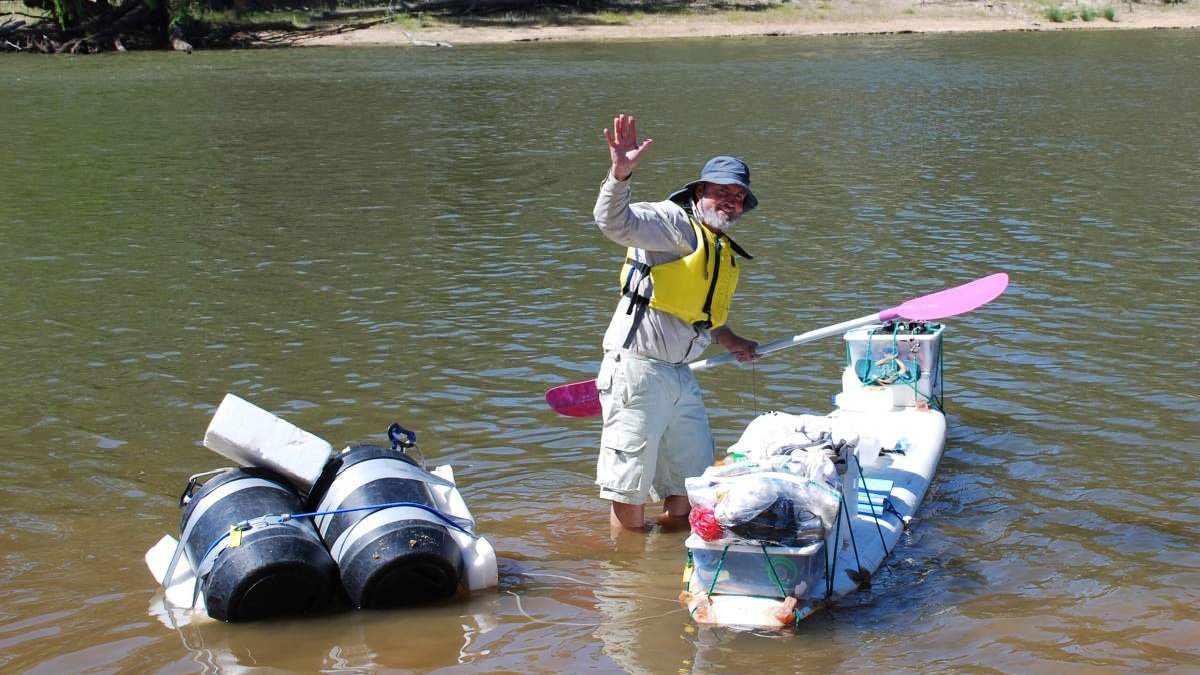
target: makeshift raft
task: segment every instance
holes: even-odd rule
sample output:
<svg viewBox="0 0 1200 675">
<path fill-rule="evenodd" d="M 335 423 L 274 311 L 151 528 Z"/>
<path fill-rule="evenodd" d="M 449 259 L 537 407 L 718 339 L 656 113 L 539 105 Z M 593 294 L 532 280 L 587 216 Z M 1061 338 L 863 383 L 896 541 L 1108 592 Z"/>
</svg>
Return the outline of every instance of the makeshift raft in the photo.
<svg viewBox="0 0 1200 675">
<path fill-rule="evenodd" d="M 146 565 L 164 590 L 150 610 L 173 626 L 201 616 L 232 622 L 325 611 L 336 607 L 384 608 L 425 603 L 497 585 L 497 561 L 491 543 L 475 533 L 475 522 L 456 486 L 450 465 L 427 470 L 408 452 L 415 449 L 415 434 L 394 423 L 387 431 L 391 446 L 359 445 L 336 452 L 329 443 L 235 396 L 226 395 L 205 434 L 204 445 L 240 466 L 192 475 L 179 501 L 182 512 L 179 540 L 167 534 L 145 554 Z"/>
<path fill-rule="evenodd" d="M 911 521 L 933 478 L 944 447 L 947 429 L 942 408 L 942 325 L 910 321 L 870 326 L 845 333 L 847 354 L 841 393 L 834 397 L 836 409 L 825 416 L 770 413 L 753 420 L 723 462 L 688 482 L 692 531 L 686 542 L 688 557 L 681 600 L 697 623 L 759 627 L 785 627 L 867 584 Z"/>
</svg>

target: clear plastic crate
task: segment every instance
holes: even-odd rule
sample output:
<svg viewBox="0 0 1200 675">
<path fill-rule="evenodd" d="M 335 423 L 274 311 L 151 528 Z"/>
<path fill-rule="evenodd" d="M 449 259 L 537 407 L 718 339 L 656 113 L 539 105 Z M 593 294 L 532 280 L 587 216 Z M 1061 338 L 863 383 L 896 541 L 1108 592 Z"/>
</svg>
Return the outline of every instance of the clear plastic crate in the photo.
<svg viewBox="0 0 1200 675">
<path fill-rule="evenodd" d="M 922 402 L 939 409 L 943 391 L 942 374 L 942 349 L 943 325 L 923 323 L 923 329 L 916 331 L 903 327 L 899 331 L 877 324 L 849 331 L 843 336 L 846 344 L 847 359 L 843 373 L 843 401 L 887 398 L 893 408 L 912 407 Z M 915 364 L 920 374 L 915 382 L 865 385 L 860 380 L 856 367 L 860 370 L 869 364 L 876 364 L 891 357 L 902 360 L 909 369 Z"/>
<path fill-rule="evenodd" d="M 825 568 L 824 540 L 801 547 L 765 547 L 749 544 L 730 544 L 727 551 L 725 544 L 707 542 L 692 533 L 686 542 L 692 559 L 692 582 L 706 592 L 711 588 L 713 594 L 743 595 L 778 598 L 787 596 L 804 598 L 823 580 Z M 714 574 L 718 579 L 713 587 Z"/>
</svg>

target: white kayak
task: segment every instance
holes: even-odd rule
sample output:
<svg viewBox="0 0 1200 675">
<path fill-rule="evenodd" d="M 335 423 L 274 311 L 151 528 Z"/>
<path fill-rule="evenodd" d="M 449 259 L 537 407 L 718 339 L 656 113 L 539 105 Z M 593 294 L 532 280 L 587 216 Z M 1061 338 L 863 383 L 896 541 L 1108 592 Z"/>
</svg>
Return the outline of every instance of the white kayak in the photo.
<svg viewBox="0 0 1200 675">
<path fill-rule="evenodd" d="M 697 623 L 757 627 L 786 627 L 865 585 L 895 547 L 903 531 L 914 516 L 934 476 L 944 448 L 947 427 L 941 409 L 941 358 L 942 326 L 934 323 L 866 327 L 846 333 L 848 361 L 843 374 L 843 392 L 835 397 L 836 409 L 822 419 L 829 425 L 853 428 L 859 440 L 840 477 L 841 507 L 824 536 L 783 547 L 727 537 L 709 542 L 694 531 L 686 541 L 689 553 L 681 599 Z"/>
</svg>

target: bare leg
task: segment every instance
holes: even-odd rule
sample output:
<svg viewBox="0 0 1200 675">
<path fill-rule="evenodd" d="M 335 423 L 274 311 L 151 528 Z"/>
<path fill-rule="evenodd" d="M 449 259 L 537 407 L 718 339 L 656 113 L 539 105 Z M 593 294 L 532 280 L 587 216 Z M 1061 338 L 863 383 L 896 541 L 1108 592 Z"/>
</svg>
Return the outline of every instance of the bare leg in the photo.
<svg viewBox="0 0 1200 675">
<path fill-rule="evenodd" d="M 676 531 L 689 528 L 687 517 L 690 511 L 690 504 L 686 496 L 668 496 L 664 501 L 663 512 L 657 521 L 664 531 Z"/>
<path fill-rule="evenodd" d="M 673 517 L 685 517 L 689 515 L 690 511 L 690 503 L 687 496 L 676 495 L 666 497 L 664 504 L 664 514 Z"/>
<path fill-rule="evenodd" d="M 621 528 L 635 530 L 640 530 L 645 529 L 644 513 L 645 509 L 644 505 L 639 505 L 627 504 L 613 501 L 611 502 L 610 523 L 613 528 Z"/>
</svg>

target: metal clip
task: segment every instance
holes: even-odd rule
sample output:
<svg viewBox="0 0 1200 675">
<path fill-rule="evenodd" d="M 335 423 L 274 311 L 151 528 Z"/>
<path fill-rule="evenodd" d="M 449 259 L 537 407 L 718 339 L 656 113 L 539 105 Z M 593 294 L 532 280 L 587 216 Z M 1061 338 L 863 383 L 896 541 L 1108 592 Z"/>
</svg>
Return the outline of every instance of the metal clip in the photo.
<svg viewBox="0 0 1200 675">
<path fill-rule="evenodd" d="M 232 467 L 224 467 L 219 469 L 198 473 L 191 476 L 180 497 L 179 504 L 181 508 L 185 506 L 189 503 L 193 495 L 193 491 L 199 483 L 199 479 L 205 477 L 215 475 L 227 471 L 232 470 Z"/>
<path fill-rule="evenodd" d="M 397 423 L 392 423 L 388 429 L 387 433 L 388 437 L 392 444 L 392 449 L 400 448 L 405 449 L 413 447 L 416 442 L 416 433 L 404 428 Z M 404 438 L 400 438 L 401 434 Z"/>
</svg>

